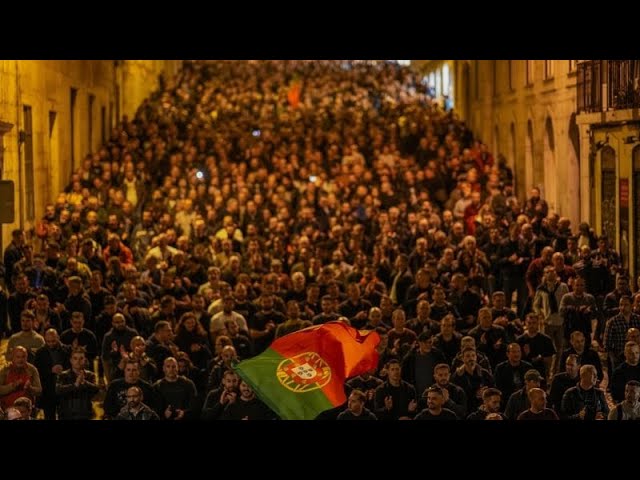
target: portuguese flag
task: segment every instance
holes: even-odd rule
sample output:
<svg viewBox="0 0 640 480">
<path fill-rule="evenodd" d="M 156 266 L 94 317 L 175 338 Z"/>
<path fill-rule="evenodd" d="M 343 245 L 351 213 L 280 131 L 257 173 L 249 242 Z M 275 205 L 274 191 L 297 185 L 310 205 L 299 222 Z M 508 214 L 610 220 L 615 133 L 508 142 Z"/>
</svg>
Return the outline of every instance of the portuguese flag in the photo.
<svg viewBox="0 0 640 480">
<path fill-rule="evenodd" d="M 325 324 L 304 329 L 282 337 L 273 342 L 267 350 L 257 357 L 241 362 L 234 367 L 240 377 L 252 387 L 258 397 L 283 419 L 290 420 L 313 420 L 319 413 L 345 403 L 344 383 L 346 379 L 376 368 L 378 361 L 377 345 L 380 341 L 379 335 L 374 331 L 360 331 L 341 322 L 330 322 Z"/>
</svg>

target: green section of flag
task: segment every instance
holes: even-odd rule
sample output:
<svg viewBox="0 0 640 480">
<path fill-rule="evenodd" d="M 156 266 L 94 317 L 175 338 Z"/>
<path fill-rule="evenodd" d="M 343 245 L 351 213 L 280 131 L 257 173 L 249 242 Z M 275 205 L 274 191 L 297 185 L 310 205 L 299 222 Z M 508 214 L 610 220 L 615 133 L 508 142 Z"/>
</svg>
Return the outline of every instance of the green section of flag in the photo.
<svg viewBox="0 0 640 480">
<path fill-rule="evenodd" d="M 277 373 L 278 367 L 285 358 L 270 348 L 258 356 L 241 362 L 234 367 L 240 377 L 252 387 L 258 397 L 282 419 L 287 420 L 314 420 L 319 413 L 335 407 L 328 399 L 321 388 L 304 392 L 295 392 L 284 386 L 278 378 Z"/>
</svg>

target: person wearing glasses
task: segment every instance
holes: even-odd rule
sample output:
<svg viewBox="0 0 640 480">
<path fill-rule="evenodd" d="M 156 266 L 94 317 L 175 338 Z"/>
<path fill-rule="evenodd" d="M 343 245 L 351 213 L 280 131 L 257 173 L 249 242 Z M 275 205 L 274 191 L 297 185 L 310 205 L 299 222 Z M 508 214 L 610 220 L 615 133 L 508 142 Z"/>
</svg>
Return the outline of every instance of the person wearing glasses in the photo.
<svg viewBox="0 0 640 480">
<path fill-rule="evenodd" d="M 127 389 L 126 396 L 127 403 L 120 411 L 115 420 L 159 420 L 158 415 L 150 407 L 143 403 L 144 396 L 141 387 L 134 386 Z"/>
</svg>

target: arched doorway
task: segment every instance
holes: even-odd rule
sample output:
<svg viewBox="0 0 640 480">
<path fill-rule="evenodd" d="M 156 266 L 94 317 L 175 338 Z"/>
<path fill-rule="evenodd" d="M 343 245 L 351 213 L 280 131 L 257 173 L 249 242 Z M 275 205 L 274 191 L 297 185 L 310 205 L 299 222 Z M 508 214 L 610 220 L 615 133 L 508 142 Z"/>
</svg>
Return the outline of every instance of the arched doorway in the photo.
<svg viewBox="0 0 640 480">
<path fill-rule="evenodd" d="M 545 128 L 543 144 L 544 176 L 545 198 L 551 210 L 558 212 L 559 208 L 557 197 L 557 178 L 558 174 L 556 166 L 555 149 L 555 141 L 552 120 L 548 116 L 545 122 Z"/>
</svg>

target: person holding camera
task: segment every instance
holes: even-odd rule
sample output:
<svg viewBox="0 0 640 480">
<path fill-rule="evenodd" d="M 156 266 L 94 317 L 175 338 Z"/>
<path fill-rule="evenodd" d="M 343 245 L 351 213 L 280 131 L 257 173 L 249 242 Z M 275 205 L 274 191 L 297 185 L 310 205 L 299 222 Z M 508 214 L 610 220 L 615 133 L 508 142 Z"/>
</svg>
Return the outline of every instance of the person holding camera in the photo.
<svg viewBox="0 0 640 480">
<path fill-rule="evenodd" d="M 606 419 L 609 413 L 609 408 L 603 390 L 596 388 L 597 376 L 597 370 L 593 365 L 587 364 L 580 367 L 580 380 L 576 386 L 568 389 L 563 396 L 561 407 L 561 418 L 572 420 L 602 420 Z"/>
</svg>

